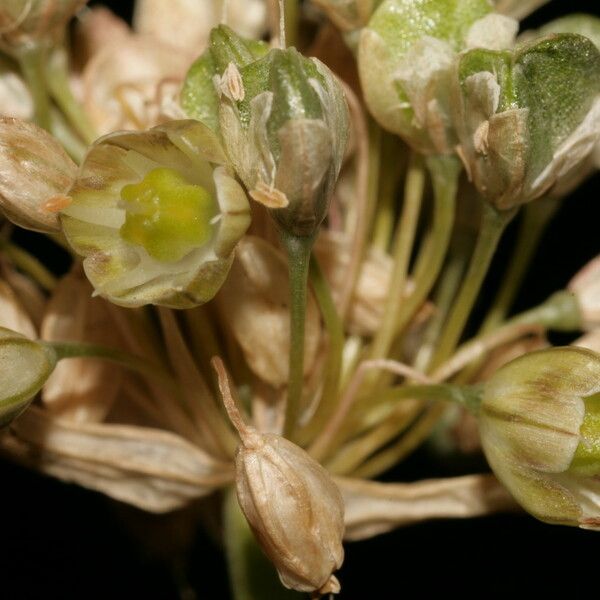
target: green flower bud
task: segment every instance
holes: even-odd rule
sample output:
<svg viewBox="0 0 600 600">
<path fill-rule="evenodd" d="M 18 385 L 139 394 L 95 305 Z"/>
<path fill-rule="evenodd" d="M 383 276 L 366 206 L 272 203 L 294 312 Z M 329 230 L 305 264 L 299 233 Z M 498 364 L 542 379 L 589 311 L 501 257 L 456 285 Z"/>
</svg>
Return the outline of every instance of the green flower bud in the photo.
<svg viewBox="0 0 600 600">
<path fill-rule="evenodd" d="M 376 10 L 360 37 L 358 62 L 361 81 L 367 107 L 381 126 L 404 138 L 413 148 L 426 153 L 443 154 L 453 152 L 455 137 L 452 128 L 449 100 L 450 79 L 456 52 L 470 44 L 481 45 L 483 36 L 490 42 L 505 44 L 503 33 L 509 23 L 509 42 L 517 31 L 513 21 L 499 15 L 491 15 L 495 26 L 490 27 L 490 21 L 482 19 L 492 10 L 488 0 L 386 0 Z"/>
<path fill-rule="evenodd" d="M 27 407 L 33 398 L 40 390 L 52 372 L 57 362 L 56 356 L 53 350 L 18 333 L 5 328 L 0 328 L 0 379 L 2 383 L 0 391 L 0 428 L 4 427 L 21 414 Z"/>
<path fill-rule="evenodd" d="M 505 210 L 537 198 L 570 173 L 592 152 L 600 134 L 600 52 L 590 40 L 578 34 L 555 35 L 520 46 L 514 52 L 474 49 L 461 55 L 458 62 L 456 84 L 456 120 L 460 143 L 459 151 L 470 177 L 481 194 L 500 210 Z"/>
<path fill-rule="evenodd" d="M 341 167 L 348 132 L 348 112 L 342 88 L 332 73 L 320 61 L 303 57 L 293 48 L 272 50 L 260 58 L 263 47 L 251 46 L 222 25 L 211 33 L 211 48 L 189 72 L 184 107 L 188 113 L 195 114 L 216 131 L 215 116 L 208 90 L 208 75 L 216 73 L 211 82 L 217 98 L 219 131 L 229 159 L 252 198 L 272 209 L 273 216 L 284 231 L 296 236 L 312 236 L 325 217 L 331 195 Z"/>
<path fill-rule="evenodd" d="M 600 355 L 584 348 L 566 347 L 542 350 L 525 355 L 500 368 L 486 384 L 479 416 L 482 443 L 487 459 L 495 473 L 519 503 L 529 512 L 541 520 L 552 523 L 572 525 L 600 530 Z"/>
<path fill-rule="evenodd" d="M 181 106 L 188 116 L 202 122 L 215 132 L 219 132 L 219 95 L 215 86 L 215 80 L 226 70 L 231 62 L 238 68 L 245 66 L 267 54 L 269 47 L 265 42 L 247 39 L 237 35 L 234 31 L 223 24 L 211 30 L 209 47 L 193 64 L 187 74 L 180 96 Z"/>
<path fill-rule="evenodd" d="M 63 35 L 67 22 L 82 6 L 86 4 L 87 0 L 3 0 L 0 7 L 0 47 L 10 53 L 26 50 L 31 46 L 46 43 L 52 44 Z"/>
<path fill-rule="evenodd" d="M 210 300 L 224 281 L 231 265 L 235 245 L 245 232 L 250 222 L 248 201 L 242 189 L 224 166 L 214 168 L 211 163 L 223 164 L 225 159 L 218 141 L 209 129 L 196 121 L 173 121 L 145 132 L 120 132 L 103 137 L 92 146 L 65 201 L 60 217 L 64 233 L 75 250 L 84 257 L 84 269 L 96 292 L 117 304 L 127 306 L 154 304 L 184 309 Z"/>
</svg>

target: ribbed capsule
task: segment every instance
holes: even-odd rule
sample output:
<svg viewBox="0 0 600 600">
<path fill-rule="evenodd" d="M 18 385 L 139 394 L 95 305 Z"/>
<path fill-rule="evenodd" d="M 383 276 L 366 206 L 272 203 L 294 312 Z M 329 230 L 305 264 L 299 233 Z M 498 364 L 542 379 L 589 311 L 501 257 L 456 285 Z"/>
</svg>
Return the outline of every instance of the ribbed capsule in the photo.
<svg viewBox="0 0 600 600">
<path fill-rule="evenodd" d="M 220 135 L 229 161 L 254 200 L 271 209 L 271 214 L 283 231 L 294 236 L 313 236 L 325 217 L 344 155 L 348 131 L 348 111 L 342 87 L 330 70 L 317 59 L 304 57 L 293 48 L 269 50 L 264 43 L 243 39 L 224 25 L 213 30 L 209 47 L 190 69 L 182 91 L 182 106 L 189 116 L 201 121 Z"/>
<path fill-rule="evenodd" d="M 229 416 L 240 434 L 241 442 L 235 456 L 237 497 L 241 508 L 260 546 L 276 568 L 284 586 L 299 591 L 323 594 L 340 592 L 340 584 L 332 573 L 342 565 L 344 554 L 342 540 L 344 529 L 344 507 L 341 493 L 326 470 L 299 447 L 281 436 L 261 433 L 243 422 L 232 398 L 222 362 L 213 358 L 213 364 L 219 376 L 219 385 Z"/>
</svg>

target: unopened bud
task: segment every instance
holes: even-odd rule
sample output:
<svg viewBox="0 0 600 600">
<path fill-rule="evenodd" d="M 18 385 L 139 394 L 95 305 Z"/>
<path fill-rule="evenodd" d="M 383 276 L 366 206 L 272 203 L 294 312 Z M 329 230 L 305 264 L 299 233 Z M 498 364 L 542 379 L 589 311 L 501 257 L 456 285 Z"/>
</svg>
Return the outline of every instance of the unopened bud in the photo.
<svg viewBox="0 0 600 600">
<path fill-rule="evenodd" d="M 31 123 L 16 119 L 3 117 L 0 121 L 0 209 L 11 221 L 24 228 L 50 233 L 60 231 L 60 226 L 57 213 L 52 208 L 61 201 L 74 180 L 77 168 L 57 140 L 41 128 Z"/>
<path fill-rule="evenodd" d="M 492 469 L 521 505 L 540 520 L 592 529 L 600 529 L 600 407 L 600 355 L 590 350 L 574 347 L 548 349 L 530 353 L 515 360 L 499 369 L 486 384 L 479 415 L 482 444 Z"/>
<path fill-rule="evenodd" d="M 40 390 L 52 372 L 56 364 L 56 357 L 54 351 L 50 348 L 9 329 L 0 328 L 0 380 L 2 384 L 0 388 L 0 428 L 7 425 L 25 410 L 33 398 Z"/>
<path fill-rule="evenodd" d="M 220 388 L 227 411 L 240 436 L 242 442 L 236 453 L 236 485 L 239 504 L 262 549 L 273 563 L 284 586 L 302 592 L 315 592 L 319 594 L 337 593 L 341 589 L 338 580 L 332 573 L 340 567 L 343 561 L 344 506 L 341 493 L 326 470 L 299 447 L 282 437 L 274 434 L 263 434 L 244 423 L 232 397 L 224 367 L 220 359 L 213 359 L 213 365 L 218 374 Z"/>
</svg>

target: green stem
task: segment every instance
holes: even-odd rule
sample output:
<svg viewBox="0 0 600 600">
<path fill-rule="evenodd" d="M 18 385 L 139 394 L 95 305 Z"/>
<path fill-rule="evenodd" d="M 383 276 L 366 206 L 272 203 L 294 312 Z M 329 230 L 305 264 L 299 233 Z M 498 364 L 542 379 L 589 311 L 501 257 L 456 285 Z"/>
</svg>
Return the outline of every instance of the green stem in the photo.
<svg viewBox="0 0 600 600">
<path fill-rule="evenodd" d="M 469 268 L 453 307 L 449 315 L 432 360 L 432 368 L 435 368 L 450 356 L 460 339 L 469 316 L 472 310 L 496 250 L 499 241 L 506 227 L 514 215 L 516 211 L 499 211 L 486 202 L 483 208 L 482 224 Z"/>
<path fill-rule="evenodd" d="M 73 95 L 68 74 L 68 59 L 67 54 L 63 47 L 54 51 L 53 55 L 47 66 L 47 82 L 50 93 L 71 124 L 81 136 L 84 141 L 88 144 L 92 143 L 98 136 L 87 115 Z"/>
<path fill-rule="evenodd" d="M 291 46 L 296 47 L 298 43 L 299 32 L 300 14 L 299 0 L 284 0 L 285 14 L 286 42 L 286 46 L 290 47 Z"/>
<path fill-rule="evenodd" d="M 51 124 L 50 107 L 50 99 L 48 92 L 46 78 L 46 55 L 47 49 L 42 46 L 35 46 L 20 53 L 17 58 L 27 85 L 34 101 L 35 113 L 34 119 L 37 125 L 49 131 Z"/>
<path fill-rule="evenodd" d="M 508 268 L 502 280 L 502 284 L 488 313 L 480 329 L 480 333 L 488 332 L 504 320 L 513 303 L 526 275 L 540 240 L 548 224 L 560 205 L 559 199 L 549 198 L 542 198 L 526 205 L 523 212 L 523 217 L 520 224 L 518 236 Z"/>
<path fill-rule="evenodd" d="M 425 172 L 422 160 L 416 153 L 412 153 L 410 160 L 406 181 L 404 202 L 396 236 L 396 240 L 394 256 L 394 266 L 392 274 L 382 321 L 375 336 L 371 351 L 371 359 L 383 358 L 387 356 L 397 331 L 398 307 L 403 305 L 402 299 L 406 282 L 410 259 L 414 243 L 422 202 L 425 180 Z"/>
<path fill-rule="evenodd" d="M 425 301 L 438 277 L 444 262 L 448 249 L 455 217 L 456 195 L 461 166 L 455 157 L 437 156 L 427 158 L 427 166 L 432 178 L 434 191 L 433 223 L 429 243 L 425 242 L 425 254 L 420 254 L 419 260 L 421 276 L 415 281 L 416 286 L 410 296 L 402 304 L 396 323 L 396 334 L 400 334 Z"/>
<path fill-rule="evenodd" d="M 305 597 L 304 595 L 285 589 L 279 580 L 276 571 L 259 547 L 239 506 L 234 488 L 230 488 L 225 495 L 223 509 L 223 533 L 232 593 L 234 600 L 263 600 L 267 598 L 271 600 L 298 600 Z"/>
<path fill-rule="evenodd" d="M 351 477 L 364 478 L 373 478 L 384 472 L 402 460 L 421 444 L 425 438 L 429 435 L 432 429 L 446 410 L 446 405 L 442 403 L 433 405 L 429 408 L 418 418 L 409 431 L 393 444 L 367 460 L 359 467 L 351 473 Z"/>
<path fill-rule="evenodd" d="M 0 238 L 0 249 L 8 256 L 15 266 L 27 274 L 43 288 L 49 291 L 55 290 L 57 283 L 57 279 L 38 259 L 21 248 L 10 242 Z"/>
<path fill-rule="evenodd" d="M 388 252 L 393 233 L 396 211 L 396 192 L 400 177 L 406 169 L 405 151 L 401 147 L 397 137 L 389 134 L 384 134 L 382 141 L 380 178 L 376 215 L 372 238 L 372 246 L 384 252 Z"/>
<path fill-rule="evenodd" d="M 75 342 L 42 342 L 47 346 L 52 348 L 56 354 L 58 360 L 73 358 L 97 358 L 107 360 L 115 363 L 150 379 L 158 380 L 169 388 L 174 390 L 179 389 L 170 372 L 163 367 L 157 364 L 151 363 L 141 358 L 126 352 L 117 349 L 91 344 Z"/>
<path fill-rule="evenodd" d="M 290 302 L 290 339 L 288 392 L 284 430 L 284 435 L 290 438 L 296 427 L 302 406 L 302 394 L 304 379 L 304 354 L 305 320 L 307 293 L 307 284 L 310 256 L 315 237 L 298 237 L 282 232 L 281 239 L 287 251 L 289 268 Z"/>
<path fill-rule="evenodd" d="M 389 441 L 397 436 L 405 425 L 404 414 L 395 419 L 391 414 L 385 421 L 361 437 L 346 444 L 327 464 L 328 469 L 337 474 L 346 474 L 360 468 L 361 464 L 379 448 L 384 447 Z M 480 401 L 481 391 L 479 387 L 465 386 L 457 386 L 446 384 L 437 384 L 435 385 L 412 385 L 400 386 L 386 392 L 386 401 L 419 400 L 434 402 L 454 402 L 465 406 L 473 412 L 477 412 Z"/>
<path fill-rule="evenodd" d="M 325 368 L 324 380 L 319 404 L 313 416 L 303 429 L 298 434 L 298 440 L 305 445 L 323 426 L 331 416 L 336 407 L 340 382 L 344 343 L 344 333 L 343 324 L 339 316 L 327 282 L 314 256 L 310 263 L 310 278 L 313 290 L 320 308 L 329 338 L 328 356 Z"/>
<path fill-rule="evenodd" d="M 420 346 L 414 361 L 414 366 L 418 371 L 427 372 L 438 340 L 441 334 L 453 301 L 460 286 L 468 260 L 467 245 L 459 244 L 452 253 L 435 292 L 434 300 L 435 312 L 427 326 Z"/>
</svg>

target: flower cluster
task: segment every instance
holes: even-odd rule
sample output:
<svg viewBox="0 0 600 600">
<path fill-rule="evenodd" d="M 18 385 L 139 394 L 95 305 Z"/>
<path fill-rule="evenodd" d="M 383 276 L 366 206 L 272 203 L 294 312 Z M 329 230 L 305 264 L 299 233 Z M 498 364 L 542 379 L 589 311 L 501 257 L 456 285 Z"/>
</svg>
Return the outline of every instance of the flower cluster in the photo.
<svg viewBox="0 0 600 600">
<path fill-rule="evenodd" d="M 12 0 L 0 12 L 0 182 L 0 451 L 11 459 L 150 512 L 171 512 L 210 494 L 222 501 L 224 542 L 239 597 L 263 597 L 249 566 L 269 576 L 273 565 L 283 586 L 318 597 L 339 592 L 344 540 L 358 540 L 422 519 L 479 515 L 520 506 L 543 521 L 600 530 L 600 259 L 596 257 L 548 300 L 517 315 L 511 311 L 545 227 L 565 198 L 600 166 L 600 17 L 569 15 L 531 31 L 521 31 L 519 22 L 544 0 L 316 0 L 309 2 L 215 1 L 137 0 L 132 27 L 107 10 L 78 1 Z M 372 481 L 429 439 L 438 453 L 483 452 L 493 473 L 395 485 Z M 507 226 L 520 222 L 501 284 L 475 334 L 467 334 L 490 267 Z M 16 227 L 69 252 L 68 273 L 56 276 L 37 247 L 21 248 Z M 585 336 L 564 347 L 552 347 L 546 334 L 555 330 Z"/>
</svg>

